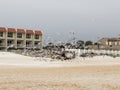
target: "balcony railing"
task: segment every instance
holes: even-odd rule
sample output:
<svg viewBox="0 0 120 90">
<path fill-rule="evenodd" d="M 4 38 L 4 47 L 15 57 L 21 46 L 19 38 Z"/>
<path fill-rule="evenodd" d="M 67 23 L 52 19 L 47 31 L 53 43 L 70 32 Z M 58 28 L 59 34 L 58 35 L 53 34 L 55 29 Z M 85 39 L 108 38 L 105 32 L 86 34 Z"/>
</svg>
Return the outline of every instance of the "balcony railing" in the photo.
<svg viewBox="0 0 120 90">
<path fill-rule="evenodd" d="M 5 43 L 0 43 L 0 46 L 5 46 Z"/>
<path fill-rule="evenodd" d="M 27 44 L 26 47 L 32 47 L 32 45 L 31 44 Z"/>
<path fill-rule="evenodd" d="M 25 45 L 21 44 L 17 44 L 17 47 L 23 47 Z"/>
<path fill-rule="evenodd" d="M 12 43 L 8 43 L 7 46 L 13 47 L 15 45 Z"/>
</svg>

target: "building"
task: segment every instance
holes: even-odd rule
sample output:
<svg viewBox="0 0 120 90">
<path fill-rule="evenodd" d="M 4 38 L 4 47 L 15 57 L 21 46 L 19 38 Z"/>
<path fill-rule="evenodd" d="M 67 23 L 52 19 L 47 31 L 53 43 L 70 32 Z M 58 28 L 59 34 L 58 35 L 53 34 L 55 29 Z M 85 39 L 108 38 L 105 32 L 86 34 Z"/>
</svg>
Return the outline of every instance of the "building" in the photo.
<svg viewBox="0 0 120 90">
<path fill-rule="evenodd" d="M 119 50 L 120 50 L 120 38 L 103 38 L 99 40 L 98 43 L 99 44 L 101 49 L 103 48 L 104 49 Z"/>
<path fill-rule="evenodd" d="M 0 27 L 0 49 L 7 49 L 11 48 L 18 49 L 31 48 L 29 49 L 34 48 L 35 48 L 39 49 L 42 48 L 42 32 L 39 30 L 30 30 L 20 29 L 10 28 Z"/>
</svg>

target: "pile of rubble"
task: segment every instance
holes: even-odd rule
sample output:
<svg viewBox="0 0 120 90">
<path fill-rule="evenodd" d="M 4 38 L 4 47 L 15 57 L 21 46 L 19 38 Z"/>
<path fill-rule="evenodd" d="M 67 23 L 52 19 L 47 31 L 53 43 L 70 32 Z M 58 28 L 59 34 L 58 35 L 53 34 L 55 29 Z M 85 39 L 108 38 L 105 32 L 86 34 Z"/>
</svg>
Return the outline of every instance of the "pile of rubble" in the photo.
<svg viewBox="0 0 120 90">
<path fill-rule="evenodd" d="M 47 58 L 55 59 L 62 60 L 70 60 L 75 58 L 76 56 L 75 52 L 62 50 L 48 50 L 45 49 L 41 50 L 26 50 L 21 53 L 24 55 L 34 57 Z"/>
</svg>

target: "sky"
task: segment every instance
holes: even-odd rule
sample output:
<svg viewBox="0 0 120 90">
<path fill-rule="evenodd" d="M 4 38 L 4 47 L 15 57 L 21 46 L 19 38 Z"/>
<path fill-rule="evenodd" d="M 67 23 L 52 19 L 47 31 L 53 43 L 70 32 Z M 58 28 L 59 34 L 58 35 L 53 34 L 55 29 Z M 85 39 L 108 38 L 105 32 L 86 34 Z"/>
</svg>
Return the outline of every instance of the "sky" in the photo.
<svg viewBox="0 0 120 90">
<path fill-rule="evenodd" d="M 19 28 L 37 30 L 42 30 L 44 39 L 46 41 L 55 41 L 53 42 L 72 40 L 74 36 L 74 38 L 82 40 L 96 40 L 103 37 L 119 37 L 120 31 L 120 0 L 0 0 L 0 27 L 8 27 Z"/>
</svg>

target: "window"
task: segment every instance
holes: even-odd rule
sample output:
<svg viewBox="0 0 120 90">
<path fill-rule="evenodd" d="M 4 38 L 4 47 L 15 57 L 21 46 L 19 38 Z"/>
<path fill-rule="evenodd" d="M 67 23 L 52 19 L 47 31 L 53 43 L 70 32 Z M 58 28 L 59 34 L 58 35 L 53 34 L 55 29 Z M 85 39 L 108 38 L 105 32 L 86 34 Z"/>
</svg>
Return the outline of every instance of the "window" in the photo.
<svg viewBox="0 0 120 90">
<path fill-rule="evenodd" d="M 8 40 L 7 42 L 8 46 L 12 45 L 13 43 L 13 41 L 12 40 Z"/>
<path fill-rule="evenodd" d="M 31 38 L 31 34 L 26 34 L 26 38 L 30 39 Z"/>
<path fill-rule="evenodd" d="M 12 37 L 11 38 L 13 37 L 13 33 L 12 32 L 8 32 L 8 37 Z"/>
<path fill-rule="evenodd" d="M 22 33 L 17 33 L 17 38 L 22 38 Z"/>
<path fill-rule="evenodd" d="M 22 41 L 17 41 L 17 44 L 20 45 L 22 44 Z"/>
<path fill-rule="evenodd" d="M 35 35 L 35 39 L 39 39 L 39 35 Z"/>
<path fill-rule="evenodd" d="M 0 32 L 0 37 L 3 37 L 3 32 Z"/>
<path fill-rule="evenodd" d="M 34 47 L 36 48 L 40 48 L 41 47 L 41 43 L 39 42 L 34 42 Z"/>
<path fill-rule="evenodd" d="M 31 42 L 26 42 L 26 46 L 29 47 L 33 46 L 32 45 Z"/>
<path fill-rule="evenodd" d="M 17 46 L 21 46 L 22 45 L 22 41 L 17 41 Z"/>
<path fill-rule="evenodd" d="M 3 46 L 3 41 L 0 41 L 0 46 Z"/>
<path fill-rule="evenodd" d="M 38 45 L 38 42 L 35 42 L 34 44 L 35 46 Z"/>
</svg>

